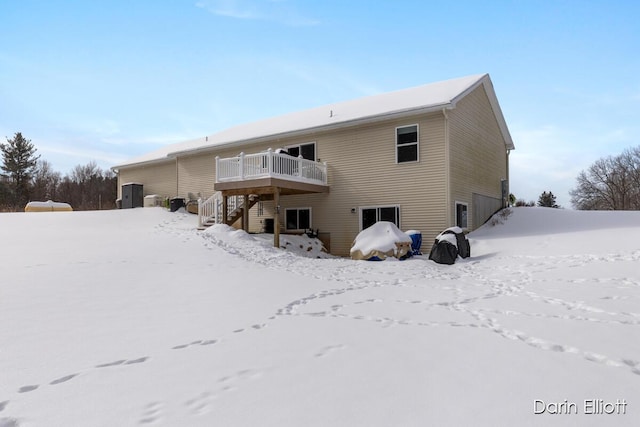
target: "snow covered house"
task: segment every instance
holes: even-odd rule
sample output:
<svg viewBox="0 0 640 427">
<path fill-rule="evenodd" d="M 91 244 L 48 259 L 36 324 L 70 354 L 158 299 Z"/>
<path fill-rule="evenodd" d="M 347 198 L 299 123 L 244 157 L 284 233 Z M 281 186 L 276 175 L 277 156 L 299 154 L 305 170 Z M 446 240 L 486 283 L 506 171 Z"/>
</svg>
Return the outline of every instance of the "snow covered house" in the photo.
<svg viewBox="0 0 640 427">
<path fill-rule="evenodd" d="M 189 194 L 201 197 L 201 222 L 222 221 L 253 232 L 298 233 L 314 228 L 332 254 L 348 255 L 354 236 L 378 220 L 393 221 L 400 229 L 420 229 L 428 243 L 446 227 L 456 226 L 470 230 L 478 227 L 504 205 L 508 194 L 509 154 L 514 146 L 489 76 L 484 73 L 310 109 L 231 128 L 206 137 L 171 145 L 113 167 L 118 176 L 119 198 L 124 182 L 142 182 L 144 194 L 186 198 Z"/>
</svg>

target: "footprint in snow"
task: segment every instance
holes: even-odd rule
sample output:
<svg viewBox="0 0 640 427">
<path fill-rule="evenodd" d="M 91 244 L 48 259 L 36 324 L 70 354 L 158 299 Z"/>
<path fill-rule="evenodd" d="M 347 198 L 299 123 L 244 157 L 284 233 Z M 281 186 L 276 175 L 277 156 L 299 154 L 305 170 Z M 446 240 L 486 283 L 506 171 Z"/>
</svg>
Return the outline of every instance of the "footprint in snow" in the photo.
<svg viewBox="0 0 640 427">
<path fill-rule="evenodd" d="M 210 411 L 212 403 L 216 396 L 211 392 L 205 391 L 197 396 L 185 402 L 185 405 L 189 408 L 193 415 L 202 415 Z"/>
<path fill-rule="evenodd" d="M 142 357 L 140 358 L 131 360 L 127 360 L 127 361 L 123 363 L 126 365 L 142 363 L 149 359 L 149 357 Z"/>
<path fill-rule="evenodd" d="M 339 345 L 332 345 L 326 346 L 319 351 L 315 355 L 316 358 L 324 357 L 335 351 L 340 350 L 346 348 L 346 346 L 341 344 L 337 344 Z"/>
<path fill-rule="evenodd" d="M 139 422 L 141 424 L 151 424 L 156 422 L 160 420 L 161 411 L 163 406 L 161 402 L 154 402 L 147 404 L 143 413 L 142 417 Z"/>
<path fill-rule="evenodd" d="M 116 361 L 98 365 L 94 366 L 97 368 L 101 368 L 115 366 L 121 365 L 126 362 L 126 359 L 121 359 L 123 360 L 118 360 Z"/>
<path fill-rule="evenodd" d="M 54 380 L 49 383 L 51 385 L 55 385 L 63 383 L 68 381 L 80 374 L 70 374 Z"/>
<path fill-rule="evenodd" d="M 0 427 L 19 427 L 20 425 L 18 421 L 14 418 L 0 418 Z"/>
<path fill-rule="evenodd" d="M 217 343 L 217 339 L 211 339 L 207 340 L 197 340 L 190 343 L 178 345 L 171 348 L 174 349 L 183 349 L 191 346 L 198 345 L 204 346 L 207 345 L 211 345 Z"/>
<path fill-rule="evenodd" d="M 39 385 L 28 385 L 21 387 L 18 391 L 18 393 L 24 393 L 33 391 L 39 388 Z"/>
<path fill-rule="evenodd" d="M 173 349 L 183 349 L 189 347 L 189 344 L 182 344 L 180 345 L 178 345 L 171 348 Z"/>
<path fill-rule="evenodd" d="M 193 345 L 197 345 L 202 343 L 202 340 L 197 340 L 189 343 L 178 345 L 171 348 L 173 349 L 183 349 Z"/>
<path fill-rule="evenodd" d="M 10 402 L 8 401 L 2 401 L 4 402 L 0 402 L 0 412 L 4 410 L 8 404 Z"/>
<path fill-rule="evenodd" d="M 94 367 L 98 368 L 101 368 L 117 366 L 124 365 L 129 365 L 142 363 L 151 358 L 149 357 L 141 357 L 141 358 L 126 360 L 128 359 L 123 359 L 115 361 L 97 365 Z"/>
</svg>

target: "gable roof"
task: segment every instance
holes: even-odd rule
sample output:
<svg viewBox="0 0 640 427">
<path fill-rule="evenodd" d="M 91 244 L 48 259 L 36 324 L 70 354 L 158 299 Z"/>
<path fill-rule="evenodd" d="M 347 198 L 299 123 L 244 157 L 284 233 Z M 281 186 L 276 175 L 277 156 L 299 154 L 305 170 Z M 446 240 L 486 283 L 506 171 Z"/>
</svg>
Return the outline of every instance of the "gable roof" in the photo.
<svg viewBox="0 0 640 427">
<path fill-rule="evenodd" d="M 375 95 L 304 110 L 233 127 L 205 137 L 166 146 L 144 155 L 129 160 L 111 168 L 115 170 L 120 168 L 145 163 L 163 161 L 182 155 L 231 146 L 241 146 L 279 137 L 289 137 L 322 130 L 328 130 L 416 114 L 454 108 L 457 102 L 479 86 L 483 84 L 508 150 L 514 146 L 496 97 L 490 78 L 488 74 L 478 74 L 424 85 L 402 90 Z"/>
</svg>

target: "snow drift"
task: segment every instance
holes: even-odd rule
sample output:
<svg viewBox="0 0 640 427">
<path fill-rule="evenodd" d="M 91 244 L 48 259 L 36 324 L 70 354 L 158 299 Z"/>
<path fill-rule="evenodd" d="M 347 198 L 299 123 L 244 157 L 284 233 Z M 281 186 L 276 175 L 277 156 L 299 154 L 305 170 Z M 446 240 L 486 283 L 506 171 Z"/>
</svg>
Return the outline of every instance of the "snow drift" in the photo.
<svg viewBox="0 0 640 427">
<path fill-rule="evenodd" d="M 0 290 L 0 427 L 66 426 L 410 426 L 437 425 L 516 426 L 635 426 L 640 408 L 640 212 L 579 212 L 522 207 L 470 234 L 473 256 L 450 266 L 437 265 L 421 255 L 402 262 L 364 263 L 341 258 L 306 258 L 291 250 L 276 249 L 252 236 L 227 231 L 198 233 L 193 216 L 154 208 L 100 212 L 74 212 L 0 215 L 2 277 Z M 585 401 L 627 402 L 626 413 L 588 415 Z M 545 410 L 566 400 L 580 412 L 557 416 Z M 536 415 L 536 405 L 546 409 Z"/>
</svg>

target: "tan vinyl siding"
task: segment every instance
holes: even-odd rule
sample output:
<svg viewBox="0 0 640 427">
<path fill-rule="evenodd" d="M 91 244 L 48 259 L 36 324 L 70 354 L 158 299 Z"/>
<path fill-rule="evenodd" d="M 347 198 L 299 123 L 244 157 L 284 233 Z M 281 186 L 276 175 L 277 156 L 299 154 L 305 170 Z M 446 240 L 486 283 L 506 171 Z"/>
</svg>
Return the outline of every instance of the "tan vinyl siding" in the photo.
<svg viewBox="0 0 640 427">
<path fill-rule="evenodd" d="M 455 224 L 455 210 L 453 205 L 456 201 L 468 203 L 468 212 L 469 228 L 474 229 L 481 225 L 471 222 L 474 217 L 473 206 L 473 193 L 488 197 L 501 199 L 501 180 L 507 178 L 507 164 L 505 143 L 483 86 L 479 86 L 457 104 L 455 109 L 449 113 L 450 157 L 451 224 Z"/>
<path fill-rule="evenodd" d="M 401 210 L 401 226 L 402 230 L 415 229 L 421 230 L 426 241 L 432 239 L 446 224 L 444 150 L 444 123 L 442 113 L 427 115 L 367 125 L 305 138 L 299 138 L 297 142 L 316 141 L 317 158 L 328 163 L 328 175 L 331 188 L 330 193 L 289 196 L 281 197 L 281 223 L 284 223 L 284 208 L 312 207 L 312 228 L 330 233 L 331 252 L 338 255 L 348 255 L 353 240 L 359 231 L 359 208 L 365 206 L 384 206 L 399 205 Z M 396 164 L 396 148 L 395 133 L 396 126 L 419 124 L 419 162 Z"/>
<path fill-rule="evenodd" d="M 203 154 L 180 157 L 177 158 L 178 181 L 178 196 L 186 198 L 191 194 L 196 197 L 208 198 L 214 193 L 215 173 L 215 156 L 210 153 L 203 153 Z"/>
<path fill-rule="evenodd" d="M 310 134 L 293 138 L 281 138 L 241 148 L 247 154 L 301 143 L 316 142 L 316 158 L 328 164 L 329 193 L 288 196 L 280 196 L 280 222 L 284 229 L 284 213 L 286 208 L 310 207 L 312 211 L 312 227 L 323 233 L 329 233 L 331 252 L 337 255 L 348 255 L 354 238 L 359 232 L 360 216 L 359 207 L 400 205 L 402 230 L 417 229 L 423 233 L 424 241 L 428 242 L 447 225 L 445 170 L 445 139 L 444 116 L 439 112 L 430 114 L 385 121 L 338 130 Z M 228 148 L 187 156 L 180 156 L 177 161 L 177 183 L 175 159 L 169 165 L 135 168 L 121 173 L 128 180 L 145 183 L 145 195 L 148 188 L 163 195 L 186 197 L 190 193 L 207 197 L 212 194 L 215 177 L 215 157 L 232 157 L 239 154 L 239 148 Z M 419 125 L 419 162 L 396 164 L 396 126 Z M 249 231 L 262 232 L 264 219 L 271 218 L 275 209 L 273 201 L 264 201 L 262 215 L 258 217 L 258 204 L 249 213 Z M 156 177 L 162 179 L 162 183 L 151 184 Z"/>
<path fill-rule="evenodd" d="M 311 207 L 312 228 L 317 229 L 331 243 L 331 253 L 347 256 L 353 240 L 360 230 L 360 208 L 368 207 L 400 206 L 400 228 L 421 230 L 427 246 L 441 230 L 456 223 L 456 202 L 467 204 L 468 229 L 476 229 L 501 198 L 501 180 L 508 179 L 508 159 L 506 145 L 513 146 L 488 75 L 469 78 L 467 88 L 452 98 L 426 94 L 427 99 L 439 99 L 437 103 L 416 104 L 415 100 L 407 99 L 407 110 L 381 109 L 381 114 L 373 116 L 355 115 L 353 121 L 340 118 L 340 108 L 330 111 L 329 119 L 336 112 L 337 121 L 314 117 L 310 122 L 318 125 L 306 130 L 296 130 L 301 123 L 271 122 L 275 127 L 265 126 L 262 135 L 251 126 L 238 134 L 261 142 L 243 140 L 216 147 L 200 145 L 193 151 L 166 154 L 174 157 L 142 165 L 125 166 L 120 169 L 118 195 L 124 182 L 139 182 L 144 184 L 144 194 L 159 194 L 166 197 L 195 195 L 207 198 L 213 194 L 215 183 L 215 158 L 236 157 L 241 151 L 250 154 L 272 149 L 315 142 L 317 160 L 327 163 L 330 192 L 326 193 L 285 196 L 280 197 L 280 223 L 284 229 L 285 209 Z M 396 128 L 418 125 L 418 162 L 396 163 Z M 264 201 L 249 211 L 249 232 L 263 231 L 265 219 L 270 219 L 276 210 L 273 201 Z M 412 155 L 413 135 L 406 134 L 404 155 Z M 232 133 L 214 135 L 214 142 L 222 144 Z M 283 132 L 280 137 L 264 136 L 275 132 Z M 185 146 L 196 147 L 193 141 Z M 209 138 L 197 143 L 208 143 Z M 369 110 L 363 107 L 361 114 Z"/>
<path fill-rule="evenodd" d="M 122 185 L 130 182 L 134 182 L 143 184 L 143 193 L 145 196 L 155 194 L 165 197 L 173 197 L 177 194 L 176 171 L 176 165 L 175 160 L 170 160 L 166 162 L 151 164 L 134 167 L 120 169 L 118 173 L 118 198 L 122 198 Z"/>
</svg>

